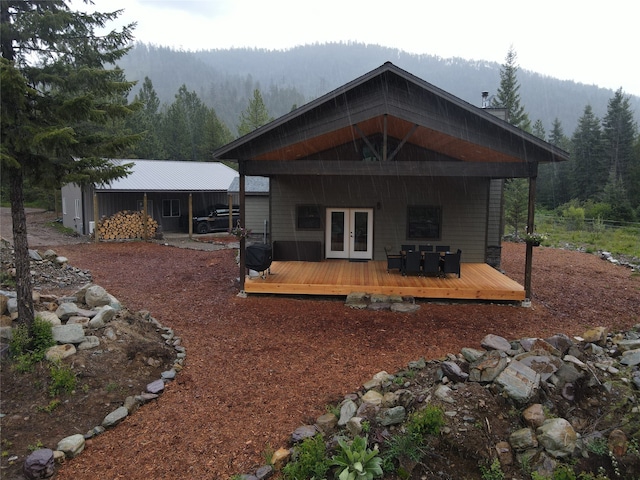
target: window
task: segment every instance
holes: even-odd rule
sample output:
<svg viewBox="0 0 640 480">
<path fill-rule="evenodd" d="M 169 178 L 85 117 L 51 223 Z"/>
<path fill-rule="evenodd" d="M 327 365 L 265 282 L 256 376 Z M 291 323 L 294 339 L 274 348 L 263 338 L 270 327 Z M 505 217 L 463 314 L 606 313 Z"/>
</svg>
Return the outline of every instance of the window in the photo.
<svg viewBox="0 0 640 480">
<path fill-rule="evenodd" d="M 320 206 L 314 205 L 297 205 L 296 226 L 298 230 L 318 230 L 322 229 L 322 223 L 321 210 Z"/>
<path fill-rule="evenodd" d="M 180 217 L 180 203 L 179 199 L 164 199 L 162 205 L 162 213 L 163 217 Z"/>
<path fill-rule="evenodd" d="M 75 199 L 75 219 L 80 219 L 81 217 L 81 203 L 80 199 Z"/>
<path fill-rule="evenodd" d="M 407 238 L 416 239 L 440 239 L 441 235 L 441 217 L 442 209 L 438 206 L 407 206 Z"/>
<path fill-rule="evenodd" d="M 66 198 L 64 197 L 62 197 L 62 211 L 63 215 L 67 215 Z"/>
</svg>

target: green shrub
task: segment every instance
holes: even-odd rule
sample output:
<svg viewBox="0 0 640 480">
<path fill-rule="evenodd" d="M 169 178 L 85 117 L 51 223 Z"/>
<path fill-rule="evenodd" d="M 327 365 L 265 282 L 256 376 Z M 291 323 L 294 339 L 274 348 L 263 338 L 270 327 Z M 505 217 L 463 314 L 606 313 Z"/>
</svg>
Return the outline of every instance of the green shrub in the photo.
<svg viewBox="0 0 640 480">
<path fill-rule="evenodd" d="M 439 435 L 441 427 L 445 425 L 444 412 L 440 407 L 432 405 L 427 405 L 424 409 L 414 412 L 410 417 L 407 426 L 407 432 L 418 434 L 422 436 L 430 434 L 431 435 Z"/>
<path fill-rule="evenodd" d="M 51 323 L 41 319 L 40 317 L 36 316 L 32 325 L 31 333 L 32 339 L 31 348 L 36 354 L 41 355 L 44 359 L 44 354 L 48 348 L 55 345 L 56 343 L 53 338 L 52 327 Z"/>
<path fill-rule="evenodd" d="M 396 468 L 403 461 L 407 460 L 415 463 L 420 462 L 426 453 L 426 447 L 425 438 L 421 434 L 406 432 L 394 435 L 385 442 L 384 447 L 384 452 L 382 455 L 382 465 L 385 472 L 393 472 L 397 470 L 399 475 L 403 476 L 403 472 Z"/>
<path fill-rule="evenodd" d="M 12 332 L 12 337 L 9 347 L 10 356 L 15 357 L 26 354 L 30 354 L 34 356 L 34 361 L 38 361 L 42 360 L 47 349 L 55 344 L 52 331 L 52 325 L 48 322 L 36 316 L 31 326 L 31 330 L 26 324 L 19 324 Z"/>
<path fill-rule="evenodd" d="M 9 345 L 9 353 L 12 358 L 16 358 L 29 352 L 31 342 L 31 338 L 27 324 L 19 324 L 17 327 L 12 329 L 12 336 Z"/>
<path fill-rule="evenodd" d="M 293 460 L 286 465 L 282 471 L 284 480 L 320 479 L 324 479 L 330 467 L 330 461 L 326 455 L 326 448 L 322 435 L 318 434 L 313 437 L 307 438 L 300 444 L 294 448 Z"/>
<path fill-rule="evenodd" d="M 55 364 L 50 368 L 51 382 L 49 388 L 49 392 L 52 397 L 62 393 L 70 393 L 75 389 L 77 381 L 76 376 L 72 369 L 68 366 L 60 364 Z"/>
<path fill-rule="evenodd" d="M 572 206 L 572 205 L 565 209 L 562 213 L 566 220 L 566 225 L 568 230 L 580 230 L 583 228 L 585 217 L 585 212 L 584 208 Z"/>
</svg>

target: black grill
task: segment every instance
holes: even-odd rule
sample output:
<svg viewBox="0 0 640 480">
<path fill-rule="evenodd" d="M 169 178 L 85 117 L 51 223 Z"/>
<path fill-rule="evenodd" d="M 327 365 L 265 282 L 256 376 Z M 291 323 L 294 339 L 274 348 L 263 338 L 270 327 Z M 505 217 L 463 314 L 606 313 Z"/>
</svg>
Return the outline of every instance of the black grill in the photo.
<svg viewBox="0 0 640 480">
<path fill-rule="evenodd" d="M 263 272 L 271 267 L 272 259 L 272 245 L 256 243 L 246 247 L 246 251 L 245 262 L 246 268 L 260 272 Z"/>
</svg>

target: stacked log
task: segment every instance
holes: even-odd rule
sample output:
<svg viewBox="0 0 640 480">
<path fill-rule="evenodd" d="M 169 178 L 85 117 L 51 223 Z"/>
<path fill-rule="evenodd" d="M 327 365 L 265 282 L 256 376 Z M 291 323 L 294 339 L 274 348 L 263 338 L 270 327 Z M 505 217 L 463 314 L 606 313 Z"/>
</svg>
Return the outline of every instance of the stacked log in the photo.
<svg viewBox="0 0 640 480">
<path fill-rule="evenodd" d="M 104 217 L 97 223 L 96 230 L 100 240 L 135 239 L 145 239 L 145 216 L 146 218 L 146 238 L 154 238 L 158 225 L 157 221 L 140 211 L 129 211 L 125 210 L 116 213 L 109 217 Z"/>
</svg>

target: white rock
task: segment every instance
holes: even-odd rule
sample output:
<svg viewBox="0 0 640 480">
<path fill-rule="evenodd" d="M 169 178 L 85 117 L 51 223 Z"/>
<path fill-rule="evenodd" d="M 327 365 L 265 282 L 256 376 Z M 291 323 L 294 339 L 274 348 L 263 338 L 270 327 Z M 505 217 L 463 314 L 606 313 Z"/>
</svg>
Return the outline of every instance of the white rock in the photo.
<svg viewBox="0 0 640 480">
<path fill-rule="evenodd" d="M 66 457 L 73 458 L 79 454 L 84 450 L 85 444 L 85 440 L 83 434 L 76 434 L 65 438 L 60 441 L 57 446 L 57 450 L 61 451 L 65 453 Z"/>
<path fill-rule="evenodd" d="M 53 326 L 57 326 L 62 324 L 61 320 L 60 319 L 56 314 L 55 312 L 46 311 L 42 311 L 40 312 L 36 312 L 35 316 L 46 322 L 50 323 Z"/>
<path fill-rule="evenodd" d="M 64 344 L 62 345 L 56 345 L 51 347 L 47 349 L 45 353 L 45 357 L 48 361 L 55 362 L 76 354 L 76 347 L 72 344 Z"/>
</svg>

